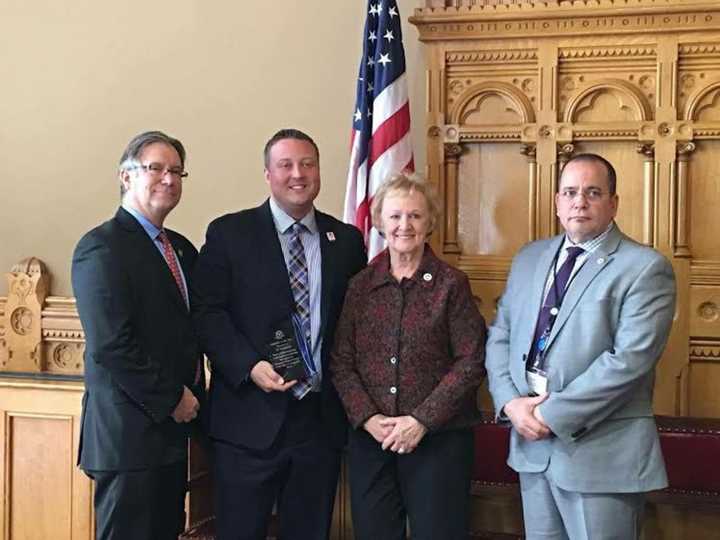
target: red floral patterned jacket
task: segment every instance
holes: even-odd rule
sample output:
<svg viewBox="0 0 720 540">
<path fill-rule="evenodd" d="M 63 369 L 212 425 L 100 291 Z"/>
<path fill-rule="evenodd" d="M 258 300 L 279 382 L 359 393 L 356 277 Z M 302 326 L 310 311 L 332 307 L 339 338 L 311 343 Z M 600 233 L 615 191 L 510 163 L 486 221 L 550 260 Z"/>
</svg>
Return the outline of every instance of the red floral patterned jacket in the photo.
<svg viewBox="0 0 720 540">
<path fill-rule="evenodd" d="M 364 270 L 355 276 L 350 283 L 336 333 L 336 338 L 330 366 L 331 375 L 353 427 L 360 427 L 377 412 L 390 416 L 412 415 L 430 431 L 470 425 L 477 415 L 476 392 L 485 374 L 484 361 L 486 326 L 473 299 L 467 276 L 436 257 L 427 244 L 421 263 L 414 276 L 399 283 L 390 273 L 388 252 L 382 253 Z"/>
</svg>

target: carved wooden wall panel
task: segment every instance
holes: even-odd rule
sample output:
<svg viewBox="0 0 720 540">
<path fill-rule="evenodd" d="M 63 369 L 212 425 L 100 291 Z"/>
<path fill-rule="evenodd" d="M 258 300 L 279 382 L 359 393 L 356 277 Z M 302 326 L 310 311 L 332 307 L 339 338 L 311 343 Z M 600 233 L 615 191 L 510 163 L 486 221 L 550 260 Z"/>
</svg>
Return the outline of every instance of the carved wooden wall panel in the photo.
<svg viewBox="0 0 720 540">
<path fill-rule="evenodd" d="M 430 0 L 411 17 L 427 47 L 427 175 L 443 198 L 444 222 L 433 239 L 435 250 L 470 275 L 472 289 L 484 316 L 491 321 L 514 253 L 525 242 L 555 234 L 560 230 L 555 214 L 554 195 L 557 175 L 572 154 L 591 151 L 607 157 L 618 169 L 619 210 L 617 220 L 623 230 L 638 241 L 659 250 L 671 260 L 678 283 L 678 306 L 667 349 L 656 373 L 655 409 L 660 414 L 720 417 L 720 227 L 720 2 L 697 0 Z M 719 526 L 714 512 L 666 506 L 655 501 L 647 505 L 645 539 L 704 538 Z M 473 529 L 517 534 L 523 530 L 517 494 L 492 485 L 473 497 Z M 489 394 L 483 388 L 478 399 L 481 409 L 491 410 Z"/>
<path fill-rule="evenodd" d="M 602 0 L 598 1 L 430 0 L 411 17 L 427 47 L 428 110 L 428 176 L 443 197 L 444 223 L 432 241 L 445 258 L 468 273 L 483 314 L 491 321 L 513 255 L 524 242 L 558 233 L 554 202 L 555 180 L 565 161 L 576 152 L 596 152 L 608 158 L 618 170 L 620 203 L 617 221 L 622 229 L 637 240 L 661 251 L 672 261 L 678 282 L 678 308 L 667 350 L 660 364 L 656 384 L 656 412 L 663 414 L 720 416 L 720 401 L 714 388 L 720 386 L 720 257 L 716 231 L 720 229 L 720 78 L 720 3 L 700 0 Z M 489 407 L 486 394 L 479 401 Z"/>
</svg>

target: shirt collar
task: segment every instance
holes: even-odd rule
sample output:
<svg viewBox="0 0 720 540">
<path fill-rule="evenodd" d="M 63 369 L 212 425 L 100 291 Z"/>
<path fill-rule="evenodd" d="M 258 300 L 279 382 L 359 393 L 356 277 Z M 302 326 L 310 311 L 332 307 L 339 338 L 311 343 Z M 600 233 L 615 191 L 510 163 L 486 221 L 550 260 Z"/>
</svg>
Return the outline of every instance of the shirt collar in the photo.
<svg viewBox="0 0 720 540">
<path fill-rule="evenodd" d="M 430 246 L 427 242 L 424 246 L 424 250 L 422 258 L 417 270 L 409 280 L 418 283 L 425 287 L 432 287 L 438 277 L 439 269 L 439 261 Z M 372 268 L 371 285 L 371 289 L 375 289 L 389 283 L 394 284 L 398 284 L 390 269 L 390 257 L 389 252 L 386 248 L 368 265 Z"/>
<path fill-rule="evenodd" d="M 270 197 L 269 204 L 274 223 L 279 233 L 284 234 L 292 227 L 294 223 L 298 222 L 304 225 L 312 234 L 316 234 L 318 231 L 314 207 L 302 218 L 298 220 L 287 214 L 277 203 L 274 198 Z"/>
<path fill-rule="evenodd" d="M 567 235 L 566 235 L 562 246 L 563 250 L 573 246 L 582 248 L 586 253 L 590 253 L 600 246 L 614 227 L 614 221 L 611 221 L 607 228 L 599 235 L 587 241 L 575 244 L 571 241 Z"/>
<path fill-rule="evenodd" d="M 136 219 L 140 224 L 151 239 L 155 240 L 159 234 L 162 230 L 155 225 L 139 212 L 128 204 L 123 203 L 122 207 Z"/>
</svg>

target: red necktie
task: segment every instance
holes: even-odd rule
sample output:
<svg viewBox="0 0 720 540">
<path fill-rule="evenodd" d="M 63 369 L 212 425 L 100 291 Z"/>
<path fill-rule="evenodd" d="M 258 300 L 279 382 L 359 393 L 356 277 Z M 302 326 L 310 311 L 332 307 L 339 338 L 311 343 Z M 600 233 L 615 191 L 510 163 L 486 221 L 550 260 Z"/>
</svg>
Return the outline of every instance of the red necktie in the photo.
<svg viewBox="0 0 720 540">
<path fill-rule="evenodd" d="M 174 278 L 177 286 L 186 305 L 189 306 L 185 287 L 184 286 L 180 270 L 178 266 L 174 251 L 165 231 L 163 230 L 158 234 L 158 238 L 161 242 L 163 247 L 163 254 Z M 198 359 L 194 381 L 195 386 L 199 383 L 202 367 L 202 360 Z"/>
<path fill-rule="evenodd" d="M 188 305 L 188 300 L 181 273 L 177 263 L 174 251 L 165 231 L 161 231 L 158 236 L 158 238 L 162 244 L 164 257 L 175 280 L 177 286 L 186 305 Z"/>
</svg>

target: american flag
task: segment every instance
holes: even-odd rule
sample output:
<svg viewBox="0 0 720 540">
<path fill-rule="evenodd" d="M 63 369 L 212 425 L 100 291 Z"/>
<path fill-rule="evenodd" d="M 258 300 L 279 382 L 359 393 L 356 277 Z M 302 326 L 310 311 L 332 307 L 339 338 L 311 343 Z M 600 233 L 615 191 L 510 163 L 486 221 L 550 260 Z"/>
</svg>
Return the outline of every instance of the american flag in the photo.
<svg viewBox="0 0 720 540">
<path fill-rule="evenodd" d="M 410 130 L 410 116 L 405 67 L 405 57 L 402 43 L 401 20 L 395 0 L 369 0 L 364 34 L 363 53 L 360 63 L 351 140 L 351 151 L 344 210 L 344 221 L 355 225 L 364 233 L 370 260 L 384 248 L 384 240 L 371 225 L 370 208 L 373 195 L 381 184 L 394 174 L 414 168 Z"/>
</svg>

